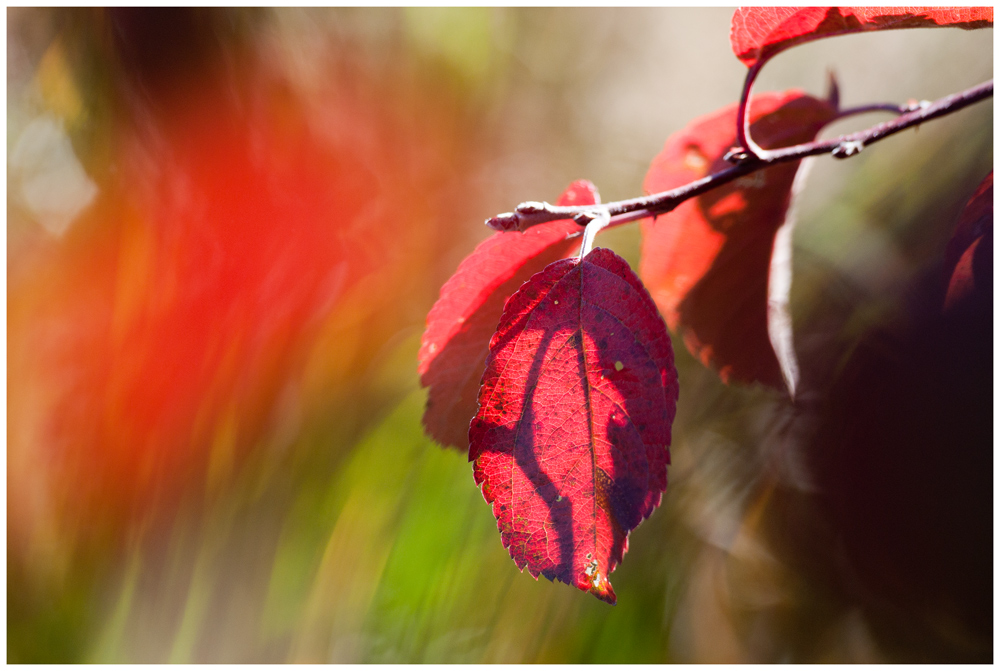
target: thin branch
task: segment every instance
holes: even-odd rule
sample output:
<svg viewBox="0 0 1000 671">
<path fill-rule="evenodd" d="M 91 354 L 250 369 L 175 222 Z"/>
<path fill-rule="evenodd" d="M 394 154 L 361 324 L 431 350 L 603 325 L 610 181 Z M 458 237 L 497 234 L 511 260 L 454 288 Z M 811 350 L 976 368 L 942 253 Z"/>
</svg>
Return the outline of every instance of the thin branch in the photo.
<svg viewBox="0 0 1000 671">
<path fill-rule="evenodd" d="M 747 72 L 738 105 L 736 127 L 737 132 L 736 145 L 724 158 L 734 164 L 740 164 L 749 160 L 768 160 L 771 156 L 771 152 L 758 145 L 750 135 L 750 115 L 751 93 L 756 80 L 764 65 L 778 52 L 756 62 Z M 840 110 L 839 105 L 839 86 L 835 73 L 829 70 L 829 86 L 827 100 L 838 113 L 832 121 L 870 112 L 881 111 L 902 114 L 919 109 L 915 105 L 926 106 L 927 102 L 899 105 L 892 103 L 878 103 Z"/>
<path fill-rule="evenodd" d="M 874 125 L 868 129 L 829 140 L 822 140 L 768 151 L 765 158 L 748 157 L 743 163 L 671 190 L 647 196 L 602 204 L 599 209 L 610 214 L 612 227 L 649 216 L 655 216 L 671 211 L 681 203 L 743 176 L 777 164 L 800 160 L 809 156 L 831 154 L 837 158 L 846 158 L 857 154 L 864 148 L 894 134 L 935 118 L 947 115 L 993 95 L 993 79 L 987 82 L 928 104 L 921 104 L 892 120 Z M 547 203 L 527 202 L 518 206 L 514 212 L 499 215 L 486 221 L 491 228 L 502 231 L 524 230 L 538 224 L 561 219 L 573 219 L 583 226 L 595 218 L 596 206 L 554 206 Z"/>
<path fill-rule="evenodd" d="M 900 105 L 895 103 L 878 103 L 865 105 L 839 110 L 833 121 L 837 121 L 849 117 L 875 112 L 886 112 L 899 115 L 925 108 L 931 104 L 929 101 L 920 101 Z"/>
</svg>

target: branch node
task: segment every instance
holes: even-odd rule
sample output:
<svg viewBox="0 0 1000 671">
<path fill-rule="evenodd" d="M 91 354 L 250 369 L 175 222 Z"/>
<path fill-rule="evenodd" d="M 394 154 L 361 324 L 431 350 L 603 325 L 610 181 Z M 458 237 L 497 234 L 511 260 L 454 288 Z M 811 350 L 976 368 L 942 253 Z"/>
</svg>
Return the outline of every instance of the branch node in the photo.
<svg viewBox="0 0 1000 671">
<path fill-rule="evenodd" d="M 929 100 L 922 100 L 918 101 L 914 100 L 909 100 L 906 105 L 902 107 L 902 112 L 907 113 L 925 109 L 932 104 Z"/>
<path fill-rule="evenodd" d="M 848 158 L 860 153 L 864 147 L 864 143 L 859 140 L 848 140 L 840 143 L 837 147 L 833 149 L 831 153 L 833 157 L 840 159 Z"/>
<path fill-rule="evenodd" d="M 743 165 L 758 157 L 750 154 L 744 147 L 734 146 L 723 156 L 724 160 L 729 163 L 735 165 Z"/>
</svg>

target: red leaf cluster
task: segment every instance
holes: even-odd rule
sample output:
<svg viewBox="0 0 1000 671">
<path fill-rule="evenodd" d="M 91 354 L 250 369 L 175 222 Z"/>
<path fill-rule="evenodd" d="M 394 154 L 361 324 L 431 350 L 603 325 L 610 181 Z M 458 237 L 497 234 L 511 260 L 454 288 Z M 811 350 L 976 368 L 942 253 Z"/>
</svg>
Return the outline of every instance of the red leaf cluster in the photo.
<svg viewBox="0 0 1000 671">
<path fill-rule="evenodd" d="M 442 287 L 439 298 L 429 313 L 418 359 L 422 385 L 430 389 L 423 421 L 428 433 L 442 445 L 467 449 L 469 423 L 476 412 L 476 401 L 490 339 L 500 318 L 505 301 L 527 280 L 550 263 L 567 256 L 579 246 L 582 228 L 571 220 L 560 220 L 533 227 L 524 233 L 514 232 L 497 233 L 483 241 L 459 266 L 455 273 Z M 600 202 L 597 190 L 589 181 L 581 180 L 571 184 L 558 200 L 558 205 L 585 205 Z"/>
<path fill-rule="evenodd" d="M 706 365 L 715 365 L 724 381 L 761 382 L 778 388 L 783 385 L 781 370 L 768 335 L 768 276 L 776 232 L 786 219 L 798 162 L 777 165 L 739 179 L 680 205 L 674 211 L 642 223 L 643 247 L 640 274 L 671 329 L 681 333 L 689 350 Z M 648 194 L 668 190 L 730 167 L 723 157 L 736 141 L 736 104 L 694 121 L 668 139 L 662 152 L 654 160 L 643 184 Z M 837 113 L 829 103 L 793 90 L 755 96 L 752 102 L 751 131 L 763 147 L 771 149 L 810 141 Z"/>
<path fill-rule="evenodd" d="M 523 233 L 501 232 L 481 243 L 444 286 L 429 316 L 418 360 L 422 384 L 430 388 L 424 423 L 429 434 L 444 445 L 469 448 L 475 479 L 494 511 L 503 544 L 520 569 L 575 586 L 613 604 L 616 598 L 609 579 L 627 551 L 629 533 L 658 506 L 665 488 L 671 430 L 678 392 L 671 342 L 656 308 L 703 364 L 716 367 L 724 381 L 758 382 L 794 393 L 798 374 L 787 307 L 791 268 L 791 207 L 799 164 L 789 161 L 758 170 L 682 203 L 673 211 L 643 222 L 642 282 L 613 252 L 599 248 L 582 258 L 565 258 L 577 245 L 582 228 L 569 219 L 537 225 Z M 805 41 L 852 32 L 928 26 L 982 27 L 992 25 L 992 8 L 889 8 L 748 8 L 735 12 L 731 35 L 734 51 L 747 66 L 756 66 L 779 51 Z M 731 168 L 725 157 L 738 142 L 739 105 L 734 104 L 695 121 L 668 139 L 643 182 L 647 194 L 669 191 Z M 746 128 L 764 150 L 808 143 L 839 113 L 835 104 L 793 90 L 754 97 Z M 975 261 L 992 242 L 992 209 L 987 229 L 980 214 L 956 234 L 953 277 L 947 300 L 960 300 L 982 281 Z M 578 181 L 561 197 L 560 206 L 598 203 L 592 184 Z M 979 212 L 992 193 L 982 190 L 969 206 Z M 517 225 L 517 217 L 507 216 L 502 225 Z"/>
<path fill-rule="evenodd" d="M 487 359 L 478 411 L 470 429 L 470 459 L 475 461 L 474 475 L 498 521 L 502 541 L 519 568 L 573 585 L 614 605 L 616 598 L 608 577 L 623 559 L 629 533 L 658 506 L 665 488 L 671 430 L 678 390 L 670 339 L 647 291 L 623 259 L 606 249 L 595 249 L 585 257 L 557 261 L 532 278 L 507 302 Z"/>
<path fill-rule="evenodd" d="M 966 29 L 991 27 L 993 23 L 993 7 L 743 7 L 736 10 L 732 19 L 730 39 L 733 50 L 737 57 L 749 67 L 795 45 L 826 37 L 868 31 L 909 28 L 938 27 L 956 27 Z"/>
</svg>

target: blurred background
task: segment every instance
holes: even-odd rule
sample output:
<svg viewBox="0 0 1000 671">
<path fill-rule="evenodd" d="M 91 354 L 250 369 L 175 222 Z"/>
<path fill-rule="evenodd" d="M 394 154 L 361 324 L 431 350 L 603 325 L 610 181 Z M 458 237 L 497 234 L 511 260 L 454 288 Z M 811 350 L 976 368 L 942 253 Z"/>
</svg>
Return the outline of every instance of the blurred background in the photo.
<svg viewBox="0 0 1000 671">
<path fill-rule="evenodd" d="M 745 69 L 730 52 L 728 9 L 7 9 L 7 38 L 7 656 L 9 662 L 713 662 L 992 661 L 992 296 L 962 322 L 940 318 L 941 263 L 960 210 L 992 165 L 992 100 L 894 137 L 847 161 L 817 158 L 800 201 L 792 305 L 804 386 L 798 405 L 763 388 L 727 387 L 675 342 L 681 386 L 668 489 L 658 511 L 632 534 L 629 553 L 614 577 L 618 606 L 516 571 L 463 456 L 424 437 L 416 356 L 426 314 L 457 264 L 488 232 L 482 220 L 526 200 L 554 200 L 574 178 L 592 179 L 606 201 L 639 195 L 646 168 L 671 132 L 737 99 Z M 757 90 L 800 88 L 822 96 L 830 69 L 838 74 L 843 105 L 936 98 L 992 78 L 992 32 L 946 29 L 848 36 L 802 46 L 777 57 L 763 72 Z M 637 224 L 609 231 L 600 239 L 637 267 L 640 243 Z M 839 122 L 823 132 L 827 138 L 886 118 L 876 115 Z"/>
</svg>

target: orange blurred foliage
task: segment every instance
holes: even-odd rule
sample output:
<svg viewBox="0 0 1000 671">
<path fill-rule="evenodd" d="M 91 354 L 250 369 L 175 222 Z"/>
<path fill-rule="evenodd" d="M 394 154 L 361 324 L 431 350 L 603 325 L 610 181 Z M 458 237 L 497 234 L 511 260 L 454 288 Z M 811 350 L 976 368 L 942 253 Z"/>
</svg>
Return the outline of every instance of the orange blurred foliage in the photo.
<svg viewBox="0 0 1000 671">
<path fill-rule="evenodd" d="M 447 195 L 467 158 L 456 101 L 437 85 L 417 85 L 397 68 L 375 72 L 356 58 L 304 96 L 266 50 L 201 48 L 168 77 L 163 74 L 157 36 L 124 12 L 107 17 L 118 35 L 109 50 L 117 73 L 118 115 L 104 141 L 111 147 L 108 174 L 97 178 L 101 194 L 61 240 L 51 240 L 26 258 L 13 259 L 9 299 L 10 402 L 9 411 L 10 522 L 14 546 L 28 544 L 46 524 L 87 533 L 97 523 L 136 523 L 151 510 L 175 504 L 185 492 L 199 496 L 227 480 L 246 452 L 282 430 L 274 409 L 290 384 L 314 406 L 330 384 L 357 385 L 352 376 L 407 321 L 399 316 L 409 277 L 426 275 L 441 222 L 448 219 Z M 215 43 L 192 30 L 194 42 Z"/>
</svg>

